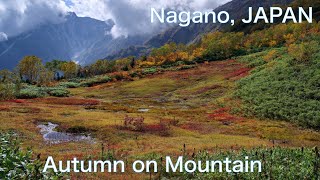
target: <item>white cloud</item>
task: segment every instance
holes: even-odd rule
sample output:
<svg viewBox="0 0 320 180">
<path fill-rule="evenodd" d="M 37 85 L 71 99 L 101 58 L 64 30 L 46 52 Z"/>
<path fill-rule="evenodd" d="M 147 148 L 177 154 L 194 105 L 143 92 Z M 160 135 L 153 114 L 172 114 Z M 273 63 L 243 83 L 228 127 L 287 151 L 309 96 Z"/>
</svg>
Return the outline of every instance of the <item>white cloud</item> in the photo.
<svg viewBox="0 0 320 180">
<path fill-rule="evenodd" d="M 71 10 L 71 11 L 75 12 L 78 16 L 95 18 L 96 19 L 102 20 L 106 20 L 110 19 L 111 15 L 107 9 L 108 9 L 107 5 L 104 0 L 64 0 L 67 1 Z"/>
<path fill-rule="evenodd" d="M 201 11 L 214 9 L 218 5 L 228 0 L 169 0 L 171 1 L 165 0 L 88 0 L 84 1 L 80 0 L 69 0 L 67 1 L 72 2 L 70 8 L 80 16 L 87 16 L 102 20 L 113 19 L 116 25 L 114 27 L 111 32 L 114 37 L 125 35 L 125 36 L 130 35 L 150 33 L 164 29 L 165 27 L 158 24 L 151 24 L 150 19 L 150 8 L 162 8 L 175 10 L 179 11 L 186 10 L 199 10 Z"/>
<path fill-rule="evenodd" d="M 62 21 L 65 13 L 68 11 L 68 7 L 65 5 L 64 1 L 58 0 L 49 0 L 51 1 L 45 0 L 0 0 L 0 32 L 3 32 L 9 36 L 14 36 L 26 31 L 30 30 L 39 25 L 48 22 L 53 23 L 57 23 Z"/>
<path fill-rule="evenodd" d="M 73 11 L 79 16 L 85 16 L 101 20 L 105 20 L 112 19 L 116 24 L 110 33 L 115 37 L 122 36 L 151 33 L 163 30 L 166 26 L 155 24 L 151 24 L 150 19 L 150 7 L 159 8 L 172 9 L 180 11 L 185 10 L 202 10 L 214 9 L 217 5 L 227 1 L 227 0 L 162 0 L 0 0 L 0 32 L 4 32 L 8 36 L 14 36 L 26 31 L 30 30 L 44 23 L 58 23 L 64 20 L 64 15 L 69 11 Z"/>
</svg>

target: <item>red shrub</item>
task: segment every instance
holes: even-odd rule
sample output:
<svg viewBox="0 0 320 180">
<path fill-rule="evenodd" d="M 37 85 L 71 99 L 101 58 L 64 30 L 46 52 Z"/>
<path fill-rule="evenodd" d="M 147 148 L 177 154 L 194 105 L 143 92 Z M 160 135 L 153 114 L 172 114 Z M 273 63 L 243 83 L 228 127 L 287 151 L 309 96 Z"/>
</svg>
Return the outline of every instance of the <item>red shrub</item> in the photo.
<svg viewBox="0 0 320 180">
<path fill-rule="evenodd" d="M 237 117 L 230 114 L 229 112 L 230 108 L 221 108 L 216 110 L 212 113 L 208 114 L 208 118 L 211 119 L 223 122 L 231 122 L 243 119 L 238 117 Z"/>
<path fill-rule="evenodd" d="M 170 129 L 169 125 L 168 125 L 164 123 L 158 123 L 160 124 L 146 125 L 145 127 L 145 131 L 150 133 L 157 134 L 161 136 L 169 136 L 170 134 Z"/>
<path fill-rule="evenodd" d="M 26 103 L 26 100 L 20 99 L 16 99 L 12 100 L 5 101 L 8 102 L 17 103 L 21 104 L 22 103 Z"/>
</svg>

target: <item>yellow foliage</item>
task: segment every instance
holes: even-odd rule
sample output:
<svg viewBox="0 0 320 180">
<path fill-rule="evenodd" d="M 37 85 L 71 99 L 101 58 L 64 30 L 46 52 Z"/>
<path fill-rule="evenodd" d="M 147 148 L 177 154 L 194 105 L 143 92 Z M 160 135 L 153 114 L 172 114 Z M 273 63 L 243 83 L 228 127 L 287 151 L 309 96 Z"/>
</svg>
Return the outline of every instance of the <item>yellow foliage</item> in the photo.
<svg viewBox="0 0 320 180">
<path fill-rule="evenodd" d="M 75 62 L 71 61 L 69 62 L 64 63 L 61 65 L 61 69 L 64 73 L 64 76 L 67 78 L 71 78 L 76 77 L 77 73 L 78 66 Z"/>
<path fill-rule="evenodd" d="M 301 63 L 305 63 L 311 61 L 315 53 L 317 52 L 319 44 L 317 41 L 313 41 L 309 42 L 305 42 L 300 44 L 293 44 L 288 47 L 288 52 L 297 62 Z"/>
<path fill-rule="evenodd" d="M 285 43 L 286 41 L 286 46 L 290 46 L 292 44 L 296 41 L 296 39 L 292 33 L 284 35 Z"/>
<path fill-rule="evenodd" d="M 205 50 L 206 49 L 200 47 L 198 48 L 197 48 L 193 51 L 192 56 L 195 57 L 195 58 L 200 57 L 202 56 Z"/>
<path fill-rule="evenodd" d="M 35 56 L 26 56 L 20 61 L 18 66 L 19 72 L 19 73 L 32 83 L 37 82 L 41 73 L 41 72 L 44 68 L 43 64 L 41 59 Z"/>
<path fill-rule="evenodd" d="M 147 67 L 154 66 L 156 63 L 156 58 L 155 58 L 151 56 L 148 56 L 146 61 L 139 61 L 138 64 L 140 67 Z"/>
<path fill-rule="evenodd" d="M 264 56 L 263 59 L 267 62 L 269 62 L 273 60 L 278 57 L 278 51 L 276 50 L 271 50 L 271 51 L 267 53 L 268 54 Z"/>
<path fill-rule="evenodd" d="M 276 40 L 271 40 L 269 43 L 269 45 L 270 47 L 274 47 L 278 44 Z"/>
</svg>

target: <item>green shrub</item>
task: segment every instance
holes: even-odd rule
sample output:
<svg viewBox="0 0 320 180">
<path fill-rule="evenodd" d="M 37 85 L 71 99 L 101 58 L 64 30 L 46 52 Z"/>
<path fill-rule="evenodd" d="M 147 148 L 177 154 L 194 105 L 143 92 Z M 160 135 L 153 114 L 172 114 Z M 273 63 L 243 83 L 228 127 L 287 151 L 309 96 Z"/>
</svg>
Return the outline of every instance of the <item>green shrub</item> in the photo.
<svg viewBox="0 0 320 180">
<path fill-rule="evenodd" d="M 251 72 L 250 76 L 243 79 L 238 82 L 238 86 L 235 95 L 244 102 L 243 109 L 245 114 L 249 116 L 254 116 L 263 119 L 267 119 L 284 120 L 299 124 L 303 126 L 318 129 L 320 128 L 320 77 L 320 68 L 319 70 L 320 59 L 315 59 L 314 61 L 310 61 L 308 66 L 302 65 L 292 64 L 293 58 L 287 54 L 283 53 L 277 59 L 259 66 Z M 250 59 L 252 55 L 245 57 L 242 57 Z"/>
<path fill-rule="evenodd" d="M 67 88 L 76 88 L 80 87 L 80 83 L 78 82 L 61 82 L 59 85 L 59 86 Z"/>
<path fill-rule="evenodd" d="M 245 63 L 251 68 L 258 67 L 268 63 L 269 62 L 267 59 L 273 60 L 277 59 L 280 55 L 281 54 L 285 54 L 286 52 L 286 48 L 273 48 L 275 49 L 270 49 L 265 51 L 254 53 L 247 55 L 238 57 L 237 59 L 241 62 Z M 276 55 L 273 55 L 272 58 L 268 57 L 271 53 L 272 55 L 274 51 Z"/>
<path fill-rule="evenodd" d="M 64 97 L 65 97 L 69 96 L 70 92 L 66 89 L 63 87 L 42 87 L 30 86 L 31 85 L 24 87 L 17 96 L 17 98 L 24 99 L 42 98 L 47 96 Z"/>
<path fill-rule="evenodd" d="M 16 88 L 14 84 L 8 83 L 0 83 L 0 100 L 6 100 L 14 98 L 16 94 Z"/>
<path fill-rule="evenodd" d="M 24 99 L 43 98 L 42 97 L 48 96 L 48 93 L 47 93 L 41 89 L 34 87 L 29 87 L 25 89 L 22 89 L 18 95 L 17 94 L 17 98 Z"/>
<path fill-rule="evenodd" d="M 48 90 L 48 94 L 51 96 L 58 97 L 67 97 L 71 94 L 70 93 L 68 90 L 64 89 L 51 89 L 53 90 Z"/>
<path fill-rule="evenodd" d="M 0 179 L 55 179 L 64 178 L 60 175 L 49 172 L 44 174 L 42 171 L 43 164 L 41 163 L 39 159 L 32 159 L 34 153 L 29 149 L 26 151 L 21 150 L 20 144 L 17 140 L 17 135 L 13 133 L 0 133 L 0 147 L 1 145 L 0 154 Z"/>
<path fill-rule="evenodd" d="M 98 76 L 91 78 L 87 79 L 79 84 L 83 87 L 91 87 L 98 84 L 106 83 L 111 81 L 113 79 L 109 76 Z"/>
<path fill-rule="evenodd" d="M 143 72 L 141 72 L 145 75 L 151 74 L 155 74 L 157 72 L 157 68 L 152 67 L 154 68 L 149 68 L 143 69 Z"/>
<path fill-rule="evenodd" d="M 300 149 L 293 149 L 276 147 L 278 148 L 257 148 L 249 150 L 231 151 L 220 152 L 212 154 L 205 151 L 195 152 L 192 157 L 184 154 L 184 162 L 191 160 L 197 162 L 203 162 L 202 166 L 204 170 L 206 166 L 205 161 L 208 160 L 218 160 L 222 161 L 228 158 L 233 161 L 240 160 L 244 162 L 248 160 L 245 159 L 246 156 L 255 161 L 259 160 L 262 164 L 262 173 L 257 172 L 256 168 L 254 172 L 246 173 L 237 173 L 219 172 L 219 171 L 207 173 L 201 173 L 197 171 L 193 173 L 178 173 L 166 172 L 166 167 L 162 165 L 161 174 L 166 179 L 319 179 L 320 162 L 320 156 L 318 151 L 310 148 Z M 214 167 L 218 170 L 218 166 Z M 249 164 L 249 171 L 251 170 Z M 156 156 L 154 157 L 159 157 L 160 155 Z M 143 157 L 139 158 L 143 160 Z"/>
</svg>

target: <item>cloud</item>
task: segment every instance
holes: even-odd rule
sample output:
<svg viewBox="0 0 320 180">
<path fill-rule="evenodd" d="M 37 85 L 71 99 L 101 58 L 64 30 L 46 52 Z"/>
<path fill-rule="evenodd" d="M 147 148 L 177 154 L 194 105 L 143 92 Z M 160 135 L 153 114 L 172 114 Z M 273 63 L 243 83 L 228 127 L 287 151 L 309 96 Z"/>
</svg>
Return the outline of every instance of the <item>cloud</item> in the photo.
<svg viewBox="0 0 320 180">
<path fill-rule="evenodd" d="M 46 23 L 58 23 L 64 20 L 64 16 L 69 9 L 68 8 L 64 1 L 60 0 L 49 0 L 51 1 L 45 0 L 0 0 L 0 32 L 3 32 L 2 37 L 4 37 L 3 34 L 5 34 L 10 37 L 11 36 L 15 36 L 26 31 L 31 30 L 39 25 Z"/>
<path fill-rule="evenodd" d="M 217 7 L 218 5 L 229 0 L 169 0 L 171 1 L 163 0 L 88 0 L 84 1 L 80 0 L 65 0 L 68 2 L 70 9 L 76 13 L 81 16 L 87 16 L 102 20 L 113 19 L 115 23 L 115 25 L 110 33 L 115 37 L 142 34 L 158 32 L 166 28 L 166 26 L 157 24 L 151 24 L 150 19 L 150 8 L 162 8 L 180 11 L 187 10 L 197 10 L 202 11 L 207 10 L 211 10 Z"/>
<path fill-rule="evenodd" d="M 0 42 L 5 41 L 9 40 L 8 39 L 7 33 L 6 35 L 4 32 L 0 32 Z"/>
<path fill-rule="evenodd" d="M 63 21 L 66 14 L 71 11 L 82 17 L 89 17 L 105 21 L 111 19 L 116 23 L 110 33 L 115 37 L 133 35 L 149 34 L 164 30 L 168 26 L 157 24 L 151 24 L 150 19 L 150 8 L 162 8 L 180 11 L 185 10 L 198 10 L 202 11 L 212 9 L 229 0 L 226 0 L 163 0 L 0 0 L 0 32 L 3 32 L 8 37 L 15 36 L 32 29 L 44 23 L 58 23 Z M 2 39 L 5 39 L 3 34 L 1 34 Z"/>
</svg>

